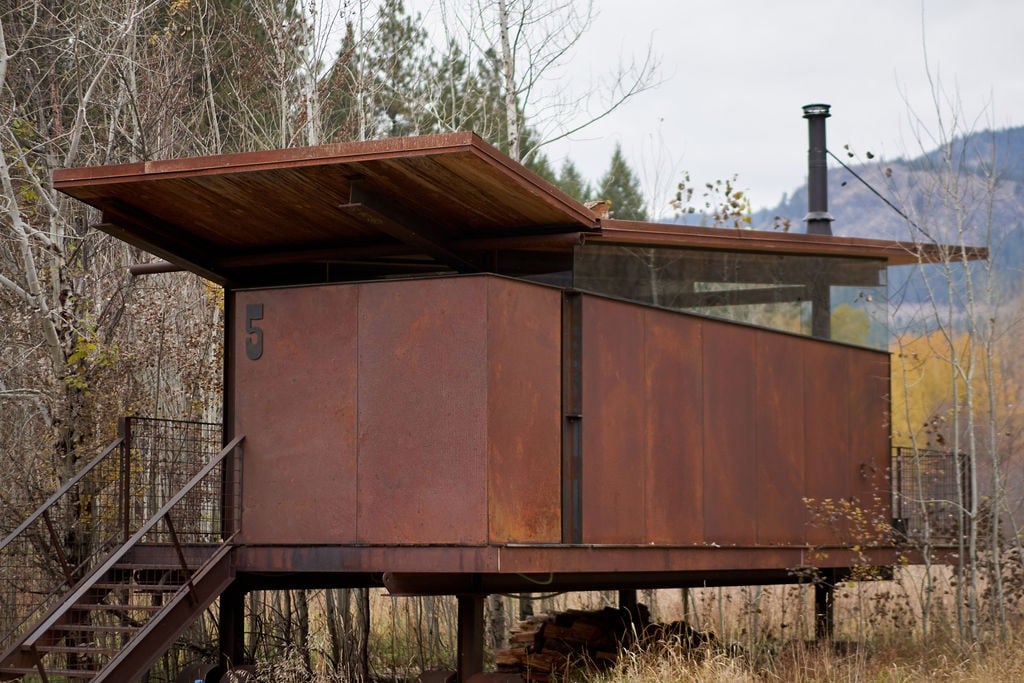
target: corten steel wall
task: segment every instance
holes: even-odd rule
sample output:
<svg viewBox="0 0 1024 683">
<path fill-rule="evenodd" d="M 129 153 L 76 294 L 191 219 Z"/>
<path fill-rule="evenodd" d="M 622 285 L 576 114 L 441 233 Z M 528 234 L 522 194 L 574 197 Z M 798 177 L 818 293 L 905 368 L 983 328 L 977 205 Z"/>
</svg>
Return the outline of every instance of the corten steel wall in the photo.
<svg viewBox="0 0 1024 683">
<path fill-rule="evenodd" d="M 583 542 L 596 544 L 649 543 L 672 545 L 856 545 L 880 538 L 870 522 L 890 519 L 887 476 L 888 441 L 887 406 L 889 363 L 887 354 L 585 295 L 582 309 L 583 331 Z M 825 499 L 855 501 L 847 514 L 820 525 L 812 524 L 811 509 L 825 511 Z M 860 517 L 865 521 L 851 526 L 847 517 Z"/>
<path fill-rule="evenodd" d="M 234 303 L 234 434 L 245 434 L 241 541 L 250 544 L 443 544 L 562 543 L 562 348 L 563 303 L 559 290 L 493 276 L 460 277 L 237 292 Z M 888 431 L 885 412 L 889 370 L 887 354 L 582 294 L 581 319 L 582 543 L 681 546 L 704 548 L 866 544 L 843 515 L 822 526 L 812 526 L 806 499 L 856 499 L 869 518 L 889 518 L 887 489 Z M 262 356 L 251 361 L 245 343 L 262 334 Z M 262 318 L 245 325 L 250 304 L 262 304 Z"/>
<path fill-rule="evenodd" d="M 473 277 L 243 291 L 235 294 L 234 431 L 246 435 L 241 542 L 253 544 L 480 544 L 519 541 L 549 543 L 560 539 L 560 292 L 503 278 Z M 262 318 L 248 323 L 260 332 L 245 333 L 249 304 L 262 304 Z M 262 356 L 251 361 L 244 345 L 262 335 Z"/>
</svg>

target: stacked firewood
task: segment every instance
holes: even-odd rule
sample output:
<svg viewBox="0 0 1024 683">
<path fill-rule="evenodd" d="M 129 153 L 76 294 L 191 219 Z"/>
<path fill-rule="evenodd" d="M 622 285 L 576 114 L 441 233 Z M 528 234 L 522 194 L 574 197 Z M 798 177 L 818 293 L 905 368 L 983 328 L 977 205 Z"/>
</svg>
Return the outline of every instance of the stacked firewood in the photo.
<svg viewBox="0 0 1024 683">
<path fill-rule="evenodd" d="M 570 669 L 586 667 L 601 669 L 610 666 L 616 661 L 619 651 L 640 639 L 644 642 L 655 642 L 677 637 L 683 647 L 696 647 L 708 640 L 708 635 L 696 632 L 683 622 L 675 622 L 667 625 L 650 623 L 649 613 L 644 605 L 638 605 L 636 610 L 619 609 L 608 607 L 598 611 L 569 610 L 561 613 L 536 615 L 518 623 L 511 632 L 509 648 L 495 651 L 496 666 L 499 672 L 518 673 L 524 680 L 544 683 L 553 675 L 562 678 Z"/>
</svg>

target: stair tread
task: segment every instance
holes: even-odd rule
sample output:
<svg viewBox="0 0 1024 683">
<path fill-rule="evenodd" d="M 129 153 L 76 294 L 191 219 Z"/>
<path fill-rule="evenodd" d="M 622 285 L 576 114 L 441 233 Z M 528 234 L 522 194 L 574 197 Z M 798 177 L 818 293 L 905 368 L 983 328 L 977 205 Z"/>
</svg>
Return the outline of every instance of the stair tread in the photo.
<svg viewBox="0 0 1024 683">
<path fill-rule="evenodd" d="M 48 676 L 62 676 L 68 678 L 91 679 L 97 675 L 97 671 L 93 670 L 65 669 L 50 669 L 45 669 Z M 39 670 L 35 667 L 0 667 L 0 674 L 16 674 L 20 675 L 37 674 Z"/>
<path fill-rule="evenodd" d="M 54 653 L 70 653 L 93 654 L 115 654 L 120 651 L 120 648 L 84 645 L 74 646 L 63 645 L 59 646 L 51 646 L 37 645 L 36 649 L 41 652 Z"/>
<path fill-rule="evenodd" d="M 155 612 L 163 609 L 163 605 L 143 605 L 121 604 L 90 603 L 84 604 L 76 604 L 74 609 L 85 611 L 146 611 Z"/>
<path fill-rule="evenodd" d="M 141 630 L 140 627 L 130 626 L 97 625 L 83 624 L 56 624 L 50 628 L 53 630 L 104 633 L 133 633 Z"/>
<path fill-rule="evenodd" d="M 120 583 L 100 583 L 94 584 L 93 588 L 108 590 L 118 590 L 122 589 L 129 590 L 156 591 L 154 590 L 167 591 L 175 591 L 181 587 L 185 583 L 148 583 L 144 582 Z"/>
</svg>

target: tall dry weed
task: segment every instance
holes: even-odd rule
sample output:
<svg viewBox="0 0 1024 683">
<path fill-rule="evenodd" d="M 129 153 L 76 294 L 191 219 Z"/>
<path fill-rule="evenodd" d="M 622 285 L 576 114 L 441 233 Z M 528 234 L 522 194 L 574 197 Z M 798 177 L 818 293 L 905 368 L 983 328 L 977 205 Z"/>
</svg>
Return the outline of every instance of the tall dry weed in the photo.
<svg viewBox="0 0 1024 683">
<path fill-rule="evenodd" d="M 952 640 L 926 646 L 916 642 L 907 641 L 900 645 L 876 642 L 819 644 L 811 642 L 789 642 L 774 652 L 765 651 L 756 657 L 735 647 L 712 647 L 689 653 L 669 643 L 661 643 L 648 649 L 627 651 L 612 669 L 580 678 L 595 683 L 663 683 L 669 681 L 691 681 L 705 683 L 762 682 L 768 683 L 798 681 L 804 683 L 820 683 L 877 681 L 890 683 L 942 681 L 952 683 L 1017 683 L 1024 680 L 1024 637 L 1017 637 L 1005 643 L 964 653 Z"/>
</svg>

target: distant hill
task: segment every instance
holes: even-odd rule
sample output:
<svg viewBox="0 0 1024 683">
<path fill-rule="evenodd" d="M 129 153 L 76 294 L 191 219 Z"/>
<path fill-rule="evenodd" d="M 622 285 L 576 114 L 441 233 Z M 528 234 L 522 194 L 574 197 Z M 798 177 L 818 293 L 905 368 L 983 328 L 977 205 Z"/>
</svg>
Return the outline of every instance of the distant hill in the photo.
<svg viewBox="0 0 1024 683">
<path fill-rule="evenodd" d="M 829 158 L 829 192 L 830 210 L 834 217 L 833 230 L 836 235 L 883 238 L 905 239 L 909 236 L 906 222 L 851 174 Z M 997 169 L 1002 194 L 1019 198 L 1024 187 L 1024 126 L 998 131 L 987 131 L 954 140 L 952 157 L 963 162 L 957 166 L 978 179 L 988 165 Z M 920 211 L 926 204 L 922 196 L 932 184 L 927 179 L 942 164 L 940 151 L 933 151 L 914 159 L 883 160 L 861 163 L 849 158 L 844 150 L 830 150 L 841 158 L 852 170 L 900 208 L 906 209 L 909 198 Z M 802 219 L 807 210 L 807 188 L 805 184 L 786 197 L 775 207 L 758 211 L 753 216 L 753 225 L 759 229 L 771 229 L 774 216 L 792 219 L 794 230 L 802 230 Z M 1013 203 L 1007 200 L 996 202 L 1001 211 L 1011 212 Z M 1020 220 L 1018 204 L 1016 214 L 998 222 L 1006 224 Z"/>
<path fill-rule="evenodd" d="M 943 156 L 937 149 L 913 159 L 879 160 L 859 164 L 842 149 L 831 150 L 858 175 L 939 241 L 977 245 L 990 244 L 1000 284 L 1016 293 L 1024 289 L 1024 151 L 1024 126 L 997 131 L 984 131 L 954 141 L 951 145 L 953 165 L 957 170 L 958 196 L 967 197 L 961 204 L 968 210 L 955 212 L 947 200 L 949 193 L 939 180 Z M 853 175 L 829 158 L 829 207 L 834 218 L 833 231 L 834 235 L 903 240 L 912 239 L 913 228 L 895 211 Z M 781 222 L 788 220 L 794 233 L 804 231 L 803 218 L 807 211 L 807 187 L 803 186 L 784 198 L 778 206 L 756 212 L 751 218 L 755 229 L 771 230 Z M 994 192 L 987 191 L 986 183 L 993 177 L 997 179 Z M 963 240 L 957 237 L 958 222 L 962 229 Z M 992 229 L 991 239 L 985 234 L 990 225 Z"/>
</svg>

